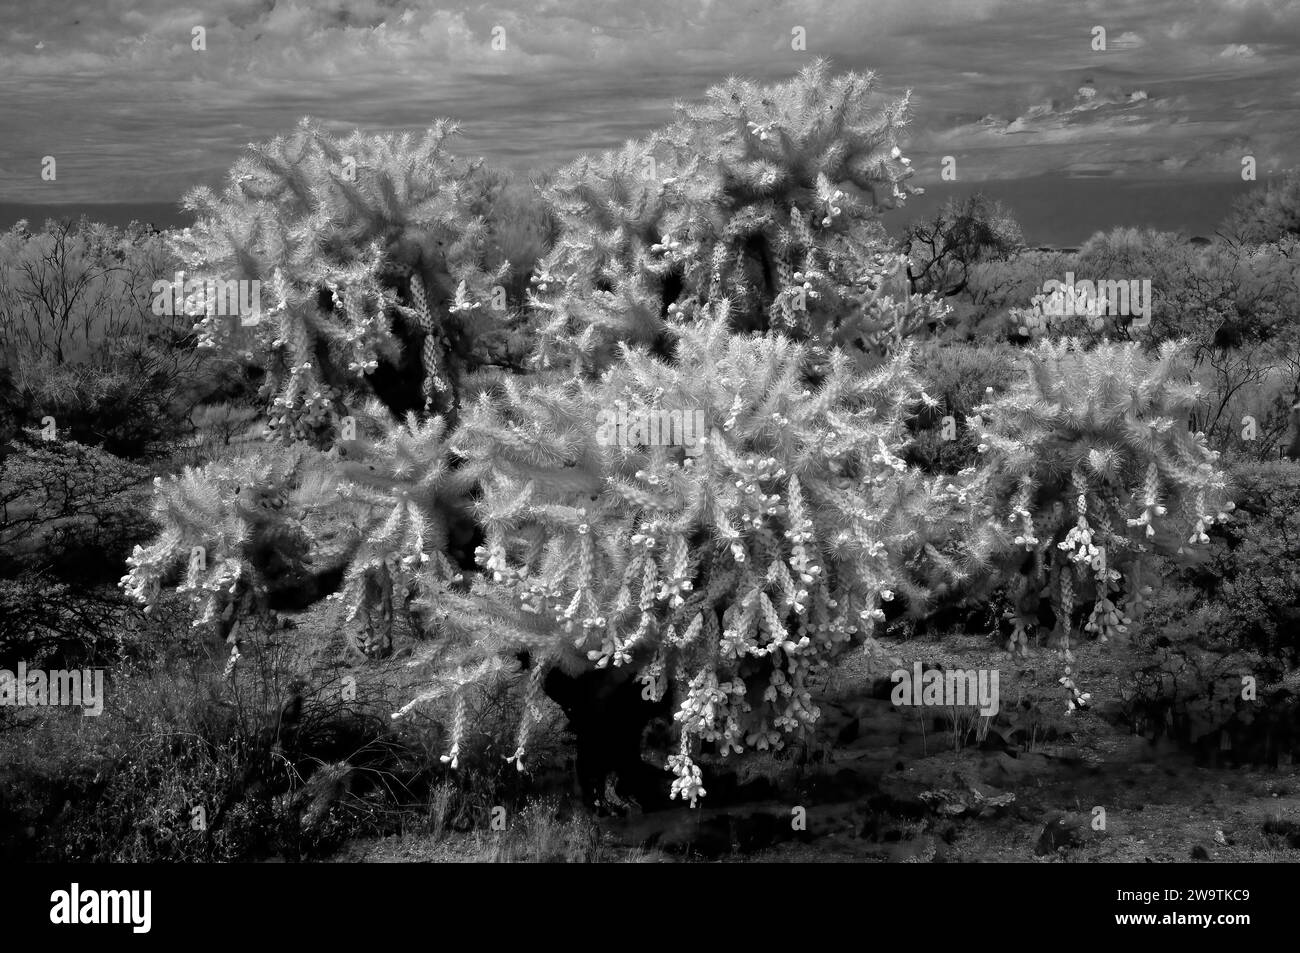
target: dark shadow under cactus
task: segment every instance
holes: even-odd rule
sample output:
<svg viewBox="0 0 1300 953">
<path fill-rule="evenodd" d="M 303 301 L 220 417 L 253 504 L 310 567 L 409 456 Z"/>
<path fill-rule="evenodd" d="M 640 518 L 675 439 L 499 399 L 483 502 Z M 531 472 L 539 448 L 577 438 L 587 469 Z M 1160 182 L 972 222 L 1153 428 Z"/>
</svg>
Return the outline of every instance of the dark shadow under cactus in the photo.
<svg viewBox="0 0 1300 953">
<path fill-rule="evenodd" d="M 667 806 L 669 774 L 646 763 L 642 758 L 642 739 L 644 731 L 655 717 L 668 715 L 672 707 L 667 697 L 655 703 L 642 698 L 642 684 L 626 668 L 587 670 L 573 677 L 558 669 L 548 671 L 543 690 L 564 712 L 576 741 L 576 767 L 583 798 L 588 807 L 606 814 L 616 809 L 606 791 L 607 784 L 613 777 L 614 792 L 623 800 L 633 800 L 642 808 Z"/>
</svg>

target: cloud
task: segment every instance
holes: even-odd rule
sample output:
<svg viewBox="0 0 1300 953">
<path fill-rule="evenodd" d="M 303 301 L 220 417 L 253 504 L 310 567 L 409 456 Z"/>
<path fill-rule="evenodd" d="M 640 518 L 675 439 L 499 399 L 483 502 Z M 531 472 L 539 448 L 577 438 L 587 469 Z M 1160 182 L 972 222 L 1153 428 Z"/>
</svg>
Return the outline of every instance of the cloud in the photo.
<svg viewBox="0 0 1300 953">
<path fill-rule="evenodd" d="M 1163 174 L 1180 150 L 1195 151 L 1197 140 L 1268 133 L 1283 154 L 1300 138 L 1289 77 L 1300 67 L 1300 5 L 1289 0 L 1093 0 L 1078 14 L 1032 0 L 814 0 L 404 0 L 44 0 L 7 11 L 0 47 L 0 175 L 9 200 L 58 201 L 173 199 L 196 182 L 216 183 L 246 143 L 283 133 L 308 113 L 341 130 L 420 130 L 441 115 L 462 121 L 464 151 L 517 167 L 556 165 L 583 152 L 613 147 L 668 120 L 674 100 L 694 98 L 732 73 L 768 82 L 789 76 L 813 56 L 828 55 L 839 68 L 876 69 L 887 94 L 913 93 L 912 155 L 923 165 L 926 151 L 972 142 L 971 174 L 1021 174 L 1067 167 L 1071 148 L 1115 169 Z M 59 159 L 59 181 L 40 181 L 40 158 L 51 153 Z M 1092 52 L 1090 29 L 1104 24 L 1111 37 L 1107 52 Z M 793 28 L 806 30 L 807 52 L 790 48 Z M 193 49 L 194 27 L 205 30 L 206 50 Z"/>
</svg>

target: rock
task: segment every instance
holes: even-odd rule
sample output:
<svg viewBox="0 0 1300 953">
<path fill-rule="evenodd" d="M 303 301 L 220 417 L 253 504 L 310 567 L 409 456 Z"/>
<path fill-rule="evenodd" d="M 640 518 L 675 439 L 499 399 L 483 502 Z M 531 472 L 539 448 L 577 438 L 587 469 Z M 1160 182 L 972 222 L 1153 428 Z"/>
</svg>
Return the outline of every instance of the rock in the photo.
<svg viewBox="0 0 1300 953">
<path fill-rule="evenodd" d="M 1190 856 L 1192 860 L 1209 860 L 1209 855 L 1207 850 L 1201 845 L 1195 845 L 1191 851 Z"/>
<path fill-rule="evenodd" d="M 975 806 L 980 816 L 1000 816 L 1005 813 L 1010 806 L 1016 799 L 1015 793 L 1011 792 L 1001 793 L 992 788 L 986 788 L 984 793 L 975 788 L 971 788 L 975 798 Z"/>
<path fill-rule="evenodd" d="M 1077 816 L 1059 814 L 1052 817 L 1046 824 L 1035 847 L 1035 853 L 1039 856 L 1051 855 L 1060 849 L 1076 847 L 1083 843 L 1083 820 Z"/>
<path fill-rule="evenodd" d="M 919 798 L 940 816 L 953 817 L 963 814 L 968 810 L 967 798 L 959 792 L 946 789 L 939 789 L 920 793 Z"/>
</svg>

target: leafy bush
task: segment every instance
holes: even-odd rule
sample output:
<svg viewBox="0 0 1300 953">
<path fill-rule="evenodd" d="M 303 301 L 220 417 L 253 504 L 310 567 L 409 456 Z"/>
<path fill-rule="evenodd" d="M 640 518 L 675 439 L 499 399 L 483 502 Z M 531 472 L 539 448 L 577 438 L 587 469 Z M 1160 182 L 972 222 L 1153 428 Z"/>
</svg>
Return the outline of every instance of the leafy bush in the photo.
<svg viewBox="0 0 1300 953">
<path fill-rule="evenodd" d="M 1108 340 L 1133 340 L 1152 350 L 1167 341 L 1186 340 L 1195 375 L 1204 387 L 1207 399 L 1192 412 L 1193 429 L 1204 430 L 1212 446 L 1267 459 L 1287 444 L 1293 428 L 1290 416 L 1300 382 L 1300 334 L 1290 318 L 1300 298 L 1300 280 L 1293 238 L 1275 244 L 1242 246 L 1221 242 L 1198 246 L 1173 233 L 1119 228 L 1093 236 L 1076 255 L 1024 253 L 1010 261 L 977 265 L 971 272 L 969 297 L 976 303 L 973 330 L 979 339 L 1010 339 L 1015 343 L 1074 337 L 1090 346 Z M 1065 296 L 1039 293 L 1046 279 L 1062 281 L 1072 272 L 1076 281 L 1150 281 L 1150 326 L 1136 328 L 1127 316 L 1108 314 L 1104 305 L 1090 313 L 1062 314 Z M 1078 301 L 1075 310 L 1086 312 L 1085 301 Z M 963 336 L 960 328 L 949 339 Z"/>
<path fill-rule="evenodd" d="M 1293 171 L 1254 189 L 1238 200 L 1223 226 L 1224 230 L 1242 242 L 1255 244 L 1275 242 L 1288 237 L 1300 237 L 1300 174 Z"/>
<path fill-rule="evenodd" d="M 1006 392 L 1019 374 L 1019 352 L 1004 343 L 961 344 L 926 342 L 917 349 L 916 362 L 925 392 L 935 403 L 924 403 L 910 423 L 913 439 L 903 456 L 907 461 L 929 472 L 956 473 L 977 463 L 978 438 L 967 422 L 975 414 L 975 408 Z"/>
<path fill-rule="evenodd" d="M 524 302 L 531 285 L 531 280 L 536 264 L 549 253 L 559 239 L 561 225 L 543 194 L 543 186 L 533 178 L 525 180 L 482 165 L 470 179 L 468 208 L 471 215 L 484 220 L 486 228 L 484 269 L 494 273 L 504 264 L 510 264 L 505 281 L 508 302 Z"/>
<path fill-rule="evenodd" d="M 198 466 L 216 459 L 233 456 L 254 444 L 262 442 L 265 436 L 264 426 L 260 423 L 258 409 L 250 406 L 223 401 L 201 405 L 190 415 L 195 434 L 171 455 L 172 466 Z"/>
<path fill-rule="evenodd" d="M 430 768 L 426 743 L 418 730 L 396 731 L 384 714 L 391 687 L 376 679 L 361 684 L 352 698 L 335 673 L 319 673 L 314 688 L 295 674 L 296 663 L 282 639 L 252 639 L 244 646 L 249 659 L 235 678 L 223 678 L 222 658 L 201 643 L 139 642 L 113 669 L 108 687 L 112 715 L 84 720 L 77 711 L 27 711 L 0 739 L 0 851 L 25 859 L 89 862 L 198 862 L 258 860 L 275 855 L 294 860 L 320 857 L 348 838 L 392 833 L 401 827 L 402 807 L 429 795 L 437 776 Z M 455 790 L 451 810 L 463 811 L 467 795 Z M 35 837 L 21 837 L 23 827 L 35 828 Z"/>
<path fill-rule="evenodd" d="M 147 507 L 147 470 L 96 448 L 65 440 L 32 439 L 30 435 L 12 445 L 10 452 L 0 457 L 0 578 L 26 573 L 40 573 L 85 586 L 114 580 L 114 566 L 121 565 L 134 542 L 144 540 L 154 530 L 142 516 Z"/>
<path fill-rule="evenodd" d="M 133 225 L 125 229 L 84 222 L 51 222 L 35 234 L 16 227 L 0 238 L 0 368 L 6 386 L 0 389 L 0 438 L 11 439 L 19 427 L 36 425 L 46 417 L 53 417 L 61 433 L 83 444 L 101 447 L 118 456 L 132 458 L 163 453 L 188 430 L 187 414 L 201 398 L 237 385 L 227 366 L 197 351 L 187 318 L 153 313 L 153 282 L 171 278 L 177 267 L 162 236 Z"/>
<path fill-rule="evenodd" d="M 107 342 L 143 342 L 162 326 L 178 326 L 180 322 L 162 322 L 150 309 L 154 281 L 171 277 L 175 265 L 160 234 L 134 224 L 124 229 L 83 220 L 47 222 L 42 230 L 33 233 L 22 222 L 0 236 L 0 350 L 14 366 L 49 358 L 55 365 L 86 362 Z"/>
<path fill-rule="evenodd" d="M 1073 256 L 1067 253 L 1023 249 L 1008 257 L 977 261 L 969 267 L 966 276 L 966 286 L 954 302 L 969 301 L 969 313 L 943 334 L 946 341 L 1005 342 L 1010 338 L 1017 344 L 1021 336 L 1009 334 L 1008 318 L 1011 308 L 1025 308 L 1048 280 L 1062 280 L 1073 265 Z"/>
<path fill-rule="evenodd" d="M 9 579 L 0 579 L 0 667 L 11 669 L 19 660 L 32 667 L 67 667 L 115 656 L 119 649 L 123 619 L 140 611 L 112 590 L 78 588 L 32 572 Z"/>
<path fill-rule="evenodd" d="M 156 529 L 148 519 L 147 471 L 95 447 L 84 446 L 71 441 L 32 439 L 30 432 L 12 443 L 7 454 L 0 456 L 0 663 L 11 665 L 21 660 L 32 666 L 54 661 L 72 664 L 99 659 L 117 652 L 124 620 L 140 612 L 112 586 L 132 546 L 147 539 Z"/>
<path fill-rule="evenodd" d="M 1009 260 L 1024 246 L 1019 226 L 1001 203 L 989 200 L 980 193 L 963 199 L 950 199 L 929 221 L 915 222 L 906 229 L 899 241 L 900 248 L 908 258 L 908 279 L 913 293 L 935 292 L 945 297 L 951 297 L 966 291 L 970 283 L 972 268 L 984 262 Z"/>
<path fill-rule="evenodd" d="M 1237 503 L 1233 520 L 1216 527 L 1205 559 L 1192 567 L 1171 567 L 1172 584 L 1165 595 L 1167 630 L 1190 634 L 1200 646 L 1222 652 L 1255 651 L 1281 671 L 1295 665 L 1300 655 L 1300 466 L 1294 461 L 1254 462 L 1240 461 L 1231 470 L 1229 476 Z"/>
</svg>

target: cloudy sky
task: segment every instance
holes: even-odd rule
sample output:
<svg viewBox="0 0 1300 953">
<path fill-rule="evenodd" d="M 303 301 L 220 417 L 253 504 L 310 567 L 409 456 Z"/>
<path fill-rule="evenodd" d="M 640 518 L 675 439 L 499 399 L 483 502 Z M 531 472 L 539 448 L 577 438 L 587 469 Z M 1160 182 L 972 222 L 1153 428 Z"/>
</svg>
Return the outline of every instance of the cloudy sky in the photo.
<svg viewBox="0 0 1300 953">
<path fill-rule="evenodd" d="M 244 144 L 288 131 L 301 116 L 312 115 L 339 129 L 418 130 L 440 115 L 463 122 L 463 151 L 518 168 L 547 166 L 642 135 L 669 118 L 674 99 L 692 98 L 730 73 L 771 81 L 787 76 L 814 56 L 829 56 L 837 68 L 876 71 L 885 90 L 913 93 L 912 143 L 919 184 L 937 178 L 941 156 L 956 155 L 960 177 L 968 181 L 1038 174 L 1239 177 L 1241 156 L 1255 154 L 1261 172 L 1294 166 L 1300 130 L 1300 0 L 498 0 L 492 3 L 401 0 L 0 0 L 0 201 L 45 203 L 171 201 L 196 182 L 216 184 Z M 41 159 L 56 156 L 58 181 L 41 181 Z M 806 29 L 807 51 L 791 50 L 791 30 Z M 1107 51 L 1091 50 L 1095 25 L 1107 31 Z M 192 49 L 194 27 L 205 29 L 206 51 Z M 499 27 L 505 50 L 493 50 L 493 30 Z"/>
</svg>

